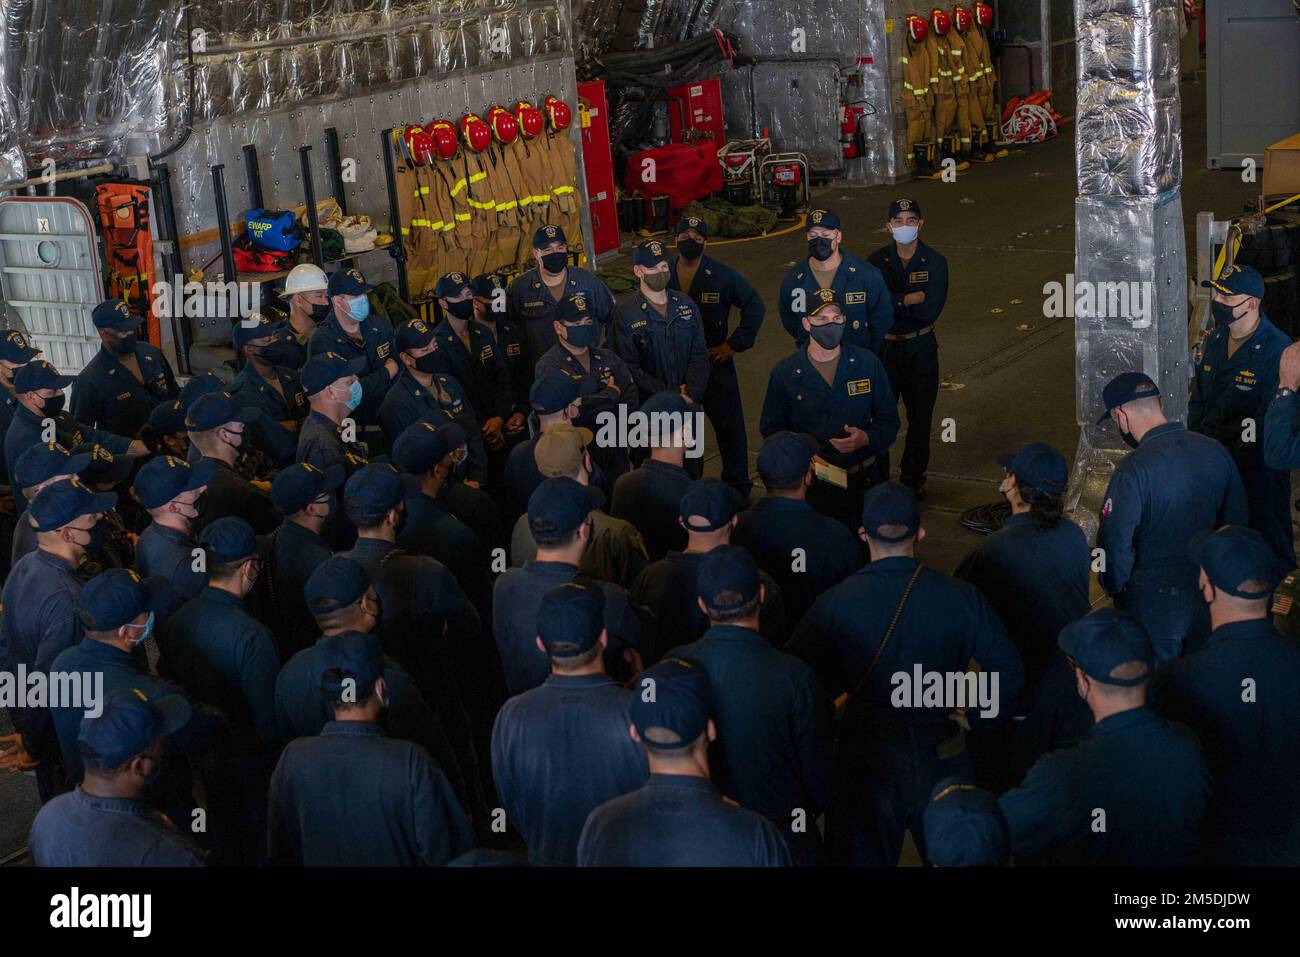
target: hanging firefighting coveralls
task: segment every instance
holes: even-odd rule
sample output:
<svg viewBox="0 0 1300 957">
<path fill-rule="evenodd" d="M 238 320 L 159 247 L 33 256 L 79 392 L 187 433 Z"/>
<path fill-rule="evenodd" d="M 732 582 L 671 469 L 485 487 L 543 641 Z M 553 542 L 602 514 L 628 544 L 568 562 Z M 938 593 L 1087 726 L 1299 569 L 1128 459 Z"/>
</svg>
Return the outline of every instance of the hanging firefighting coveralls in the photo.
<svg viewBox="0 0 1300 957">
<path fill-rule="evenodd" d="M 550 161 L 553 206 L 561 215 L 561 222 L 569 242 L 570 251 L 582 251 L 581 195 L 578 191 L 575 151 L 569 130 L 572 120 L 572 112 L 567 103 L 549 95 L 544 99 L 544 113 L 546 118 L 548 149 Z"/>
<path fill-rule="evenodd" d="M 951 16 L 936 8 L 935 14 L 943 14 L 946 22 L 945 29 L 941 32 L 940 41 L 941 49 L 946 49 L 947 63 L 956 104 L 956 130 L 958 135 L 957 146 L 955 152 L 960 162 L 968 161 L 972 143 L 970 103 L 970 87 L 964 64 L 964 45 L 957 31 L 951 29 Z M 932 15 L 932 26 L 935 19 Z"/>
<path fill-rule="evenodd" d="M 977 0 L 974 6 L 975 29 L 970 33 L 977 49 L 981 75 L 980 102 L 985 125 L 985 148 L 1001 158 L 1009 155 L 1007 150 L 998 148 L 997 144 L 1000 139 L 1000 123 L 1001 111 L 997 104 L 996 95 L 997 76 L 992 63 L 987 31 L 992 28 L 994 17 L 992 7 L 981 0 Z"/>
<path fill-rule="evenodd" d="M 545 134 L 544 121 L 541 112 L 527 100 L 516 103 L 515 114 L 521 135 L 516 142 L 521 149 L 521 168 L 531 216 L 537 226 L 551 221 L 551 196 L 544 153 L 545 142 L 538 139 Z M 517 265 L 524 268 L 531 268 L 534 264 L 530 242 L 521 242 Z"/>
<path fill-rule="evenodd" d="M 433 175 L 431 194 L 440 205 L 441 213 L 439 217 L 444 244 L 441 257 L 440 272 L 432 272 L 424 291 L 427 296 L 432 294 L 437 279 L 450 271 L 465 271 L 472 246 L 473 217 L 472 208 L 468 202 L 466 165 L 455 125 L 445 118 L 435 120 L 426 128 L 434 140 L 438 159 L 430 168 Z"/>
<path fill-rule="evenodd" d="M 933 174 L 935 157 L 934 144 L 933 117 L 935 98 L 932 82 L 937 85 L 938 78 L 931 64 L 925 41 L 929 28 L 925 20 L 910 14 L 906 22 L 907 26 L 904 53 L 901 58 L 903 69 L 903 99 L 908 125 L 908 147 L 918 176 L 929 176 Z"/>
<path fill-rule="evenodd" d="M 408 286 L 413 295 L 422 291 L 431 265 L 435 243 L 440 242 L 432 227 L 426 166 L 432 159 L 432 141 L 420 126 L 409 126 L 394 129 L 392 143 L 395 162 L 395 177 L 400 225 L 400 235 L 406 259 Z"/>
<path fill-rule="evenodd" d="M 486 153 L 491 145 L 491 131 L 481 117 L 471 113 L 463 116 L 460 122 L 460 133 L 463 146 L 463 167 L 464 183 L 457 182 L 453 190 L 464 189 L 471 212 L 470 230 L 471 242 L 465 267 L 471 275 L 478 275 L 492 268 L 489 264 L 494 252 L 495 202 L 493 186 L 489 181 L 490 164 Z"/>
<path fill-rule="evenodd" d="M 512 148 L 518 134 L 517 122 L 510 112 L 499 106 L 493 106 L 488 110 L 487 123 L 492 132 L 492 144 L 488 156 L 491 164 L 494 187 L 496 227 L 494 233 L 493 254 L 491 260 L 493 270 L 512 268 L 517 260 L 527 206 L 520 206 L 522 174 L 518 165 L 518 154 Z"/>
<path fill-rule="evenodd" d="M 959 150 L 959 137 L 956 126 L 958 103 L 951 62 L 950 47 L 946 40 L 946 35 L 950 29 L 950 18 L 945 11 L 933 8 L 930 18 L 930 28 L 926 40 L 926 47 L 932 67 L 932 74 L 938 78 L 933 85 L 935 96 L 935 128 L 939 151 L 943 158 L 953 157 Z"/>
<path fill-rule="evenodd" d="M 967 113 L 966 123 L 962 126 L 959 108 L 959 123 L 963 137 L 963 151 L 967 158 L 980 162 L 993 162 L 993 157 L 987 153 L 984 144 L 984 132 L 985 122 L 980 100 L 982 68 L 976 52 L 969 42 L 969 38 L 974 34 L 974 19 L 970 11 L 960 5 L 953 7 L 951 18 L 955 29 L 951 31 L 948 39 L 953 46 L 955 80 L 959 91 L 960 101 L 966 105 Z"/>
</svg>

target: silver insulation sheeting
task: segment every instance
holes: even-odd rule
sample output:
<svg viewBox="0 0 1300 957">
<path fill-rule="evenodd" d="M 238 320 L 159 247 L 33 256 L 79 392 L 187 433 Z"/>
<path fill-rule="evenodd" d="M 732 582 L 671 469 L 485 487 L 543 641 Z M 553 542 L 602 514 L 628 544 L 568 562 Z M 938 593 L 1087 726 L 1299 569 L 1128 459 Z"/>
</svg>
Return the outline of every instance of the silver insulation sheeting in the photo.
<svg viewBox="0 0 1300 957">
<path fill-rule="evenodd" d="M 1098 425 L 1104 385 L 1118 373 L 1137 370 L 1147 373 L 1161 388 L 1168 417 L 1186 420 L 1190 371 L 1187 326 L 1187 272 L 1180 191 L 1182 159 L 1178 81 L 1181 10 L 1180 0 L 1076 0 L 1079 101 L 1076 142 L 1079 196 L 1076 202 L 1076 261 L 1073 285 L 1064 283 L 1076 320 L 1076 418 L 1081 430 L 1068 504 L 1073 516 L 1093 538 L 1109 475 L 1125 449 L 1113 424 Z"/>
</svg>

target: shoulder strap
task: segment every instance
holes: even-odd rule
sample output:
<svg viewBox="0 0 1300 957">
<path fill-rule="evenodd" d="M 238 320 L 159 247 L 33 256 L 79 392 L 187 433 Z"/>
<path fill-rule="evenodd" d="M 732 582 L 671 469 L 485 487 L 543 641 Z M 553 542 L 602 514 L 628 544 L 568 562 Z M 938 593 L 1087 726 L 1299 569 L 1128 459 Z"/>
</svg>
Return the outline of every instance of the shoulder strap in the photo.
<svg viewBox="0 0 1300 957">
<path fill-rule="evenodd" d="M 862 691 L 880 658 L 895 629 L 914 586 L 920 575 L 924 566 L 919 563 L 909 580 L 886 630 L 882 637 L 866 670 L 849 697 L 854 698 Z"/>
</svg>

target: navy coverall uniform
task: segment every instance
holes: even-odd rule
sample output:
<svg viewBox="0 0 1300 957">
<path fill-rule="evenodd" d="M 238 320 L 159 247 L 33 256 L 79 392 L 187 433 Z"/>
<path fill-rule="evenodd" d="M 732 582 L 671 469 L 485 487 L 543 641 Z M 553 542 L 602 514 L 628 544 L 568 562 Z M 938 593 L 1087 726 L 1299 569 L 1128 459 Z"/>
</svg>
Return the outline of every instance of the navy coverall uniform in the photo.
<svg viewBox="0 0 1300 957">
<path fill-rule="evenodd" d="M 67 449 L 75 449 L 82 444 L 98 444 L 116 456 L 126 454 L 131 442 L 129 438 L 86 425 L 76 420 L 65 410 L 52 417 L 34 413 L 19 404 L 6 431 L 4 441 L 4 460 L 8 470 L 7 483 L 18 493 L 14 472 L 18 459 L 28 448 L 46 443 L 43 423 L 46 418 L 54 418 L 55 435 L 52 440 Z M 14 494 L 16 515 L 21 515 L 26 509 L 28 503 L 22 494 Z"/>
<path fill-rule="evenodd" d="M 276 377 L 281 391 L 278 391 L 261 376 L 250 362 L 246 364 L 228 391 L 239 406 L 258 408 L 263 415 L 248 426 L 255 444 L 267 453 L 277 469 L 286 467 L 295 461 L 299 434 L 282 426 L 283 421 L 294 420 L 301 424 L 309 410 L 307 397 L 301 386 L 297 371 L 288 367 L 276 367 Z"/>
<path fill-rule="evenodd" d="M 1189 726 L 1201 740 L 1215 785 L 1207 843 L 1209 863 L 1234 866 L 1295 866 L 1300 864 L 1300 739 L 1294 731 L 1300 724 L 1300 645 L 1277 632 L 1268 617 L 1224 624 L 1214 630 L 1205 649 L 1176 659 L 1156 672 L 1150 686 L 1150 704 L 1162 716 Z"/>
<path fill-rule="evenodd" d="M 340 426 L 318 411 L 313 410 L 308 413 L 299 429 L 295 459 L 299 463 L 305 463 L 323 471 L 335 464 L 341 464 L 348 475 L 367 463 L 370 452 L 359 443 L 343 443 L 340 432 Z"/>
<path fill-rule="evenodd" d="M 381 711 L 379 723 L 389 737 L 414 743 L 425 749 L 446 775 L 463 807 L 467 804 L 464 776 L 441 721 L 409 676 L 394 659 L 385 655 L 383 675 L 389 698 L 388 706 Z M 275 700 L 277 727 L 281 740 L 287 743 L 296 738 L 318 736 L 324 727 L 333 720 L 333 710 L 320 691 L 320 670 L 315 666 L 314 645 L 297 652 L 281 669 L 276 681 Z"/>
<path fill-rule="evenodd" d="M 766 437 L 783 430 L 811 434 L 820 444 L 819 454 L 827 463 L 847 470 L 848 490 L 818 480 L 808 489 L 808 501 L 817 510 L 833 516 L 855 531 L 861 526 L 862 499 L 867 488 L 889 476 L 882 470 L 900 425 L 895 397 L 881 361 L 870 350 L 846 344 L 842 347 L 832 386 L 828 384 L 808 358 L 806 345 L 776 365 L 770 375 L 760 419 L 760 433 Z M 845 424 L 864 430 L 870 443 L 854 452 L 842 453 L 829 444 L 829 438 L 845 436 Z"/>
<path fill-rule="evenodd" d="M 318 736 L 296 739 L 286 747 L 272 777 L 269 804 L 269 846 L 272 863 L 309 866 L 441 866 L 475 846 L 473 830 L 444 773 L 425 750 L 412 743 L 386 737 L 377 724 L 353 721 L 330 721 Z"/>
<path fill-rule="evenodd" d="M 1017 719 L 968 738 L 982 784 L 997 794 L 1019 783 L 1035 761 L 1044 754 L 1070 745 L 1085 735 L 1092 726 L 1091 712 L 1075 692 L 1075 676 L 1056 640 L 1062 628 L 1088 613 L 1091 555 L 1086 536 L 1074 522 L 1064 517 L 1053 529 L 1037 529 L 1029 512 L 1009 516 L 1002 528 L 982 540 L 962 561 L 953 576 L 976 586 L 996 611 L 1021 656 L 1025 671 L 1025 686 Z"/>
<path fill-rule="evenodd" d="M 861 568 L 867 557 L 860 540 L 844 524 L 818 512 L 804 500 L 772 496 L 763 498 L 740 514 L 730 542 L 749 550 L 758 566 L 774 580 L 780 589 L 788 622 L 797 623 L 821 594 Z M 795 549 L 803 550 L 800 561 Z"/>
<path fill-rule="evenodd" d="M 383 435 L 379 427 L 379 412 L 381 404 L 393 381 L 385 367 L 386 361 L 391 358 L 397 362 L 392 343 L 394 329 L 388 320 L 373 313 L 359 325 L 359 340 L 351 337 L 340 326 L 336 315 L 331 311 L 329 317 L 316 328 L 308 343 L 308 356 L 314 356 L 326 352 L 333 352 L 349 360 L 364 355 L 368 361 L 367 370 L 358 377 L 362 388 L 362 402 L 351 414 L 357 423 L 358 439 L 370 445 L 370 455 L 375 456 L 384 452 Z"/>
<path fill-rule="evenodd" d="M 605 802 L 641 787 L 650 775 L 644 749 L 629 737 L 627 707 L 633 693 L 604 674 L 573 675 L 553 673 L 539 686 L 510 699 L 499 712 L 493 731 L 491 753 L 494 782 L 508 821 L 524 836 L 530 865 L 539 866 L 575 866 L 579 836 L 590 813 Z"/>
<path fill-rule="evenodd" d="M 494 417 L 507 419 L 513 414 L 515 402 L 508 370 L 491 334 L 479 323 L 469 322 L 468 331 L 471 349 L 467 349 L 445 318 L 433 330 L 438 378 L 449 376 L 464 389 L 478 422 L 482 423 Z"/>
<path fill-rule="evenodd" d="M 524 272 L 513 280 L 507 292 L 507 319 L 519 325 L 528 337 L 533 356 L 539 356 L 556 343 L 553 325 L 554 315 L 561 299 L 576 295 L 585 295 L 597 322 L 605 326 L 610 320 L 615 308 L 614 299 L 607 286 L 593 273 L 575 266 L 568 266 L 560 299 L 555 298 L 535 267 Z"/>
<path fill-rule="evenodd" d="M 38 867 L 195 867 L 204 865 L 200 850 L 173 824 L 144 802 L 126 798 L 108 798 L 89 795 L 78 786 L 73 792 L 58 796 L 41 808 L 32 825 L 28 844 L 33 863 Z"/>
<path fill-rule="evenodd" d="M 900 463 L 900 481 L 916 489 L 924 484 L 930 456 L 930 431 L 940 380 L 937 338 L 933 328 L 945 305 L 948 286 L 947 259 L 918 239 L 912 258 L 905 264 L 899 256 L 896 243 L 891 242 L 872 253 L 868 261 L 880 270 L 891 295 L 894 321 L 892 329 L 885 335 L 883 361 L 894 392 L 907 411 L 908 428 Z M 910 305 L 903 305 L 904 296 L 917 292 L 925 293 L 924 301 Z"/>
<path fill-rule="evenodd" d="M 479 423 L 472 405 L 460 383 L 450 375 L 440 374 L 432 376 L 436 389 L 427 389 L 404 369 L 389 389 L 380 409 L 380 421 L 390 448 L 406 428 L 425 420 L 439 426 L 453 419 L 462 426 L 467 438 L 466 479 L 483 483 L 487 476 L 487 460 Z"/>
<path fill-rule="evenodd" d="M 1043 756 L 1033 767 L 1021 785 L 998 799 L 1011 833 L 1012 850 L 1016 856 L 1064 866 L 1177 866 L 1193 863 L 1200 844 L 1200 829 L 1211 794 L 1211 779 L 1198 740 L 1185 726 L 1166 720 L 1144 706 L 1109 715 L 1093 727 L 1089 735 L 1075 746 Z"/>
<path fill-rule="evenodd" d="M 698 306 L 704 328 L 706 349 L 727 343 L 735 353 L 744 352 L 754 345 L 765 315 L 764 303 L 752 285 L 735 269 L 706 255 L 701 255 L 689 289 L 681 290 L 678 274 L 679 255 L 670 260 L 670 289 L 685 291 Z M 702 400 L 703 408 L 714 428 L 722 462 L 722 479 L 746 499 L 752 488 L 743 410 L 734 357 L 723 362 L 710 364 L 707 384 Z M 729 329 L 729 317 L 733 306 L 739 310 L 739 324 L 733 333 Z"/>
<path fill-rule="evenodd" d="M 1284 395 L 1276 395 L 1268 406 L 1263 428 L 1263 450 L 1265 463 L 1270 469 L 1286 470 L 1300 467 L 1300 394 L 1289 392 Z M 4 417 L 0 415 L 0 423 Z"/>
<path fill-rule="evenodd" d="M 701 638 L 709 628 L 709 621 L 698 605 L 698 569 L 706 553 L 691 553 L 669 550 L 663 558 L 650 564 L 640 573 L 630 589 L 632 599 L 637 603 L 654 611 L 657 621 L 657 630 L 664 643 L 656 650 L 656 659 L 671 648 Z M 766 572 L 760 571 L 759 576 L 765 592 L 760 612 L 760 631 L 772 645 L 780 646 L 788 639 L 791 619 L 787 616 L 782 595 L 778 586 Z"/>
<path fill-rule="evenodd" d="M 630 370 L 622 358 L 609 348 L 589 347 L 586 365 L 562 344 L 557 343 L 539 358 L 536 365 L 536 377 L 541 378 L 557 372 L 582 383 L 581 399 L 578 416 L 573 421 L 573 425 L 597 431 L 596 417 L 601 411 L 616 411 L 618 405 L 626 405 L 630 411 L 637 409 L 643 396 L 639 394 Z M 617 387 L 617 392 L 605 386 L 605 380 L 612 377 Z"/>
<path fill-rule="evenodd" d="M 620 476 L 614 484 L 609 511 L 612 516 L 626 520 L 642 532 L 648 557 L 652 562 L 663 558 L 669 550 L 680 550 L 686 548 L 687 534 L 678 522 L 681 500 L 692 480 L 690 473 L 682 467 L 648 458 L 639 467 Z"/>
<path fill-rule="evenodd" d="M 70 410 L 73 417 L 88 426 L 121 436 L 135 436 L 146 423 L 153 408 L 162 402 L 177 398 L 179 392 L 171 367 L 163 354 L 157 347 L 145 342 L 136 342 L 135 355 L 143 381 L 137 377 L 103 346 L 77 376 L 72 391 Z"/>
<path fill-rule="evenodd" d="M 710 780 L 691 776 L 656 773 L 639 789 L 608 802 L 592 812 L 579 838 L 578 865 L 585 867 L 627 866 L 770 867 L 792 866 L 794 861 L 780 830 L 760 814 L 726 802 Z"/>
<path fill-rule="evenodd" d="M 57 656 L 80 641 L 83 633 L 76 609 L 85 583 L 73 567 L 62 558 L 39 549 L 23 557 L 13 566 L 0 596 L 0 669 L 14 676 L 21 665 L 29 673 L 49 673 Z M 32 756 L 40 760 L 37 770 L 38 793 L 42 802 L 49 800 L 61 787 L 62 770 L 57 740 L 49 709 L 10 707 L 8 711 L 14 727 L 22 736 L 23 748 Z"/>
<path fill-rule="evenodd" d="M 609 330 L 611 348 L 626 362 L 642 401 L 662 391 L 677 392 L 684 385 L 691 401 L 697 403 L 702 402 L 708 382 L 709 364 L 702 319 L 698 308 L 688 295 L 677 290 L 667 290 L 666 314 L 661 314 L 639 291 L 618 307 Z"/>
<path fill-rule="evenodd" d="M 894 324 L 892 298 L 879 269 L 863 260 L 840 249 L 842 260 L 830 285 L 838 294 L 836 301 L 842 305 L 846 320 L 844 342 L 871 351 L 879 356 L 883 350 L 884 337 Z M 802 327 L 802 320 L 820 301 L 814 295 L 821 287 L 807 259 L 795 264 L 783 277 L 778 296 L 779 312 L 783 326 L 801 348 L 810 336 Z M 795 312 L 795 292 L 798 288 L 804 291 L 804 310 Z"/>
<path fill-rule="evenodd" d="M 192 530 L 196 536 L 207 525 L 221 517 L 236 516 L 243 518 L 251 525 L 257 535 L 267 535 L 280 524 L 282 517 L 271 501 L 269 496 L 253 485 L 234 468 L 219 459 L 212 459 L 214 466 L 212 478 L 198 503 L 199 516 L 193 521 Z"/>
<path fill-rule="evenodd" d="M 488 314 L 494 318 L 488 322 L 475 322 L 488 332 L 495 350 L 505 367 L 510 385 L 511 409 L 509 416 L 518 413 L 526 417 L 531 410 L 529 394 L 533 378 L 534 355 L 530 349 L 530 344 L 524 331 L 516 322 L 492 312 L 489 307 Z"/>
<path fill-rule="evenodd" d="M 397 546 L 413 554 L 431 557 L 448 568 L 475 608 L 486 608 L 490 605 L 491 584 L 489 576 L 490 560 L 477 535 L 436 498 L 421 492 L 405 499 L 406 519 L 397 539 Z"/>
<path fill-rule="evenodd" d="M 573 580 L 578 574 L 578 567 L 562 562 L 533 560 L 518 568 L 510 568 L 496 580 L 493 595 L 493 629 L 509 693 L 515 695 L 542 685 L 550 672 L 549 658 L 536 646 L 537 618 L 542 599 L 548 591 Z M 636 649 L 646 660 L 653 637 L 643 619 L 643 613 L 632 602 L 626 590 L 607 582 L 601 582 L 605 597 L 604 620 L 609 640 L 604 656 L 607 672 L 618 676 L 621 666 L 624 648 Z"/>
<path fill-rule="evenodd" d="M 892 556 L 872 562 L 821 597 L 799 624 L 786 650 L 810 663 L 829 697 L 852 693 L 836 760 L 835 792 L 828 818 L 828 852 L 832 862 L 895 867 L 901 853 L 904 830 L 911 830 L 923 855 L 921 816 L 934 784 L 946 776 L 969 774 L 972 766 L 955 725 L 948 717 L 956 702 L 925 706 L 918 686 L 904 706 L 895 706 L 896 673 L 917 681 L 916 673 L 965 674 L 973 658 L 983 673 L 997 676 L 997 686 L 987 685 L 996 715 L 981 716 L 982 705 L 967 701 L 966 717 L 973 728 L 1012 716 L 1023 684 L 1023 664 L 995 611 L 976 588 L 928 568 L 922 568 L 889 640 L 882 650 L 881 642 L 919 565 L 911 556 Z M 875 669 L 868 670 L 879 648 Z"/>
<path fill-rule="evenodd" d="M 1170 422 L 1147 431 L 1137 447 L 1117 465 L 1109 483 L 1101 511 L 1097 542 L 1106 562 L 1099 576 L 1101 585 L 1115 600 L 1115 605 L 1136 617 L 1152 639 L 1157 664 L 1202 646 L 1209 631 L 1209 617 L 1198 586 L 1199 568 L 1187 558 L 1190 540 L 1198 531 L 1246 522 L 1246 492 L 1231 458 L 1220 443 L 1184 428 L 1180 422 Z"/>
<path fill-rule="evenodd" d="M 790 844 L 793 857 L 801 864 L 818 863 L 821 839 L 813 819 L 824 811 L 829 796 L 832 705 L 819 688 L 811 668 L 801 660 L 776 650 L 759 632 L 729 624 L 715 624 L 699 640 L 675 649 L 674 656 L 697 662 L 708 676 L 717 740 L 711 745 L 710 768 L 720 790 L 733 800 L 773 821 Z M 800 811 L 804 829 L 793 830 Z"/>
<path fill-rule="evenodd" d="M 1291 487 L 1289 470 L 1268 467 L 1263 453 L 1266 413 L 1278 387 L 1281 352 L 1290 344 L 1290 339 L 1261 313 L 1257 329 L 1228 357 L 1229 329 L 1226 325 L 1214 330 L 1205 341 L 1203 357 L 1195 369 L 1187 428 L 1215 438 L 1227 448 L 1240 471 L 1249 509 L 1249 524 L 1265 538 L 1287 570 L 1297 566 L 1291 526 Z M 1252 441 L 1243 441 L 1249 419 Z"/>
<path fill-rule="evenodd" d="M 193 536 L 152 521 L 140 535 L 136 546 L 135 567 L 143 578 L 160 577 L 167 581 L 179 599 L 186 601 L 197 596 L 207 584 L 206 572 L 194 571 L 195 551 L 200 546 Z"/>
<path fill-rule="evenodd" d="M 19 404 L 16 396 L 0 386 L 0 476 L 3 476 L 5 485 L 11 482 L 11 470 L 7 462 L 4 448 L 5 444 L 3 437 L 7 435 L 8 430 Z M 12 489 L 14 495 L 18 497 L 20 489 Z"/>
<path fill-rule="evenodd" d="M 324 537 L 294 522 L 286 520 L 271 534 L 268 565 L 262 572 L 270 577 L 272 603 L 277 617 L 277 626 L 274 633 L 281 661 L 286 661 L 300 650 L 311 647 L 320 638 L 320 632 L 306 603 L 304 592 L 306 581 L 319 565 L 331 557 L 332 549 Z"/>
</svg>

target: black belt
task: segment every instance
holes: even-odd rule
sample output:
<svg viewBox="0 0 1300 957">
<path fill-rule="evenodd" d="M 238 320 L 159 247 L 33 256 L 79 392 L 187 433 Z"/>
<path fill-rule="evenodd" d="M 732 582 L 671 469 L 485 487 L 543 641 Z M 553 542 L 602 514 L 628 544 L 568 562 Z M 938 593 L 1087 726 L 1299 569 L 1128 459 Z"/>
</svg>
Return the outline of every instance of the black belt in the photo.
<svg viewBox="0 0 1300 957">
<path fill-rule="evenodd" d="M 884 338 L 888 341 L 900 341 L 913 339 L 933 332 L 933 324 L 929 324 L 921 329 L 911 333 L 895 334 L 886 333 Z"/>
</svg>

